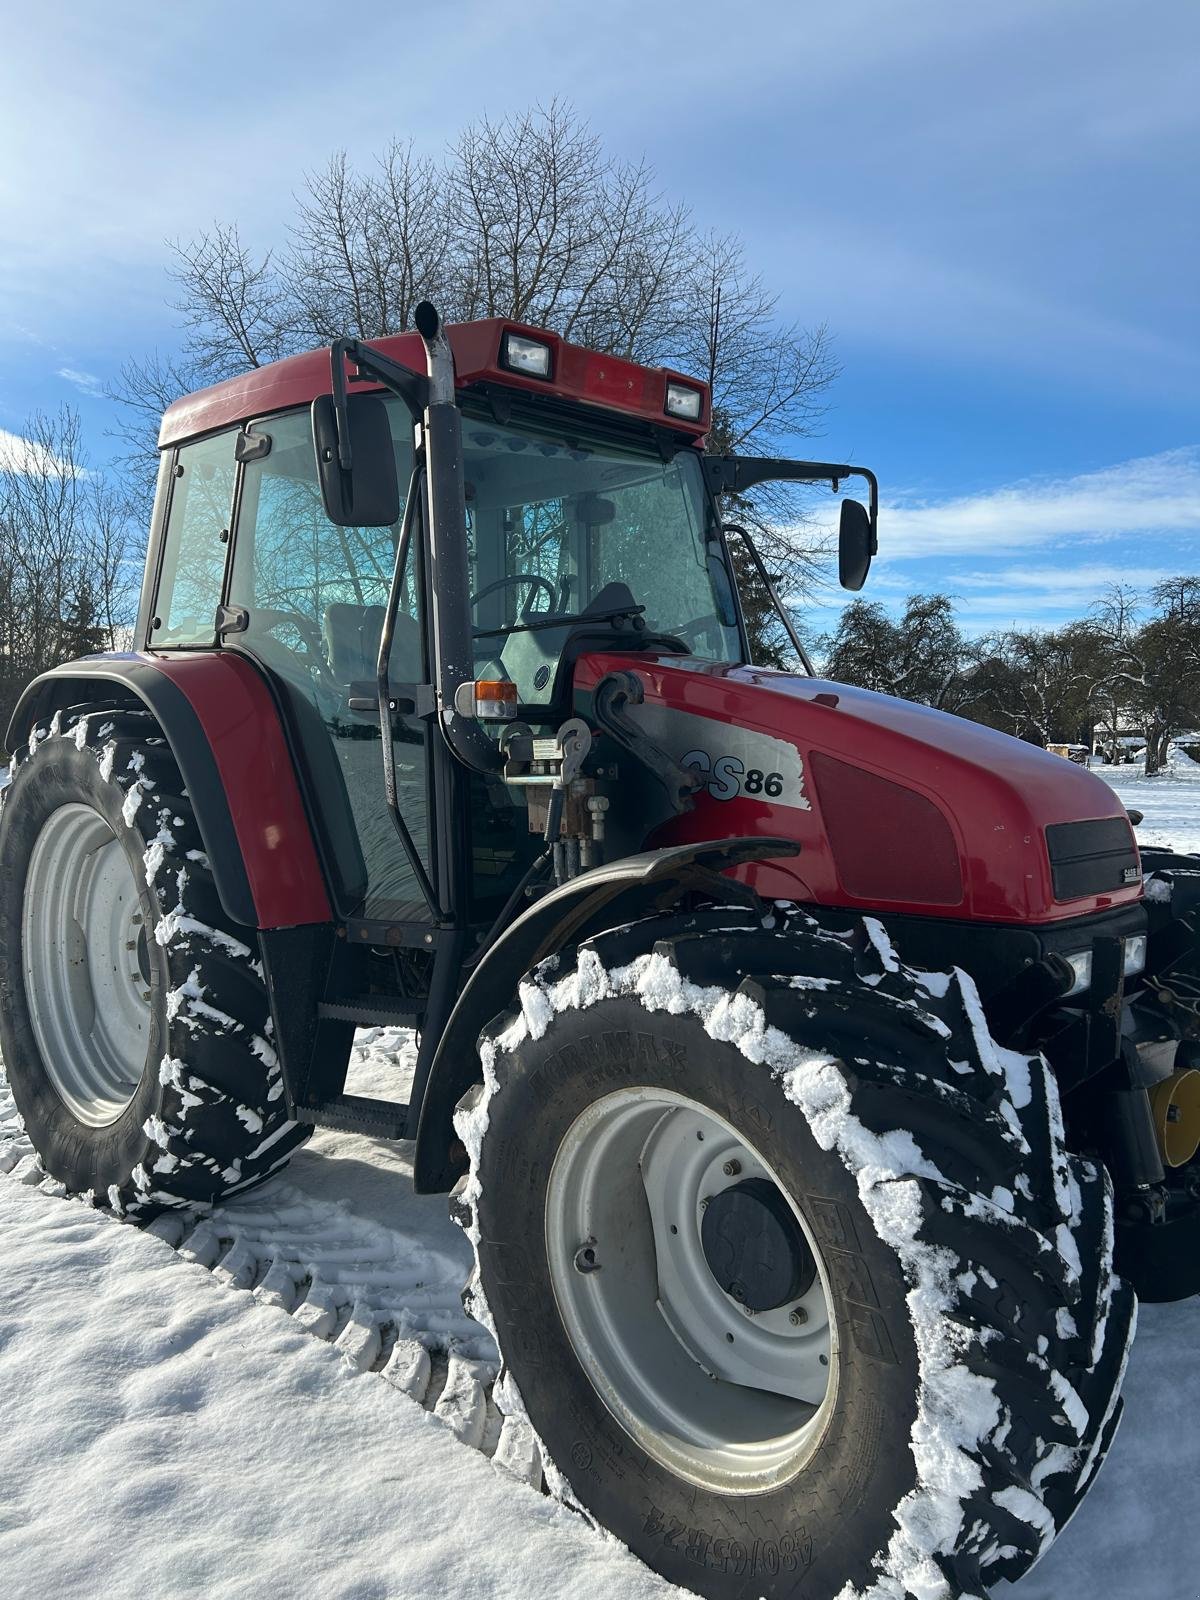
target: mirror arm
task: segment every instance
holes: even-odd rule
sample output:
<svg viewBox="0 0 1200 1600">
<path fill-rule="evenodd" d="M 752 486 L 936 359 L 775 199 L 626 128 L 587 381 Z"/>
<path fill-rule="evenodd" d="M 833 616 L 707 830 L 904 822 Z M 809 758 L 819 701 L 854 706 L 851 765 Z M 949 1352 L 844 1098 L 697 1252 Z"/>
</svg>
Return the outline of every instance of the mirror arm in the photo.
<svg viewBox="0 0 1200 1600">
<path fill-rule="evenodd" d="M 847 464 L 727 455 L 704 457 L 704 468 L 712 491 L 716 494 L 743 494 L 762 482 L 828 482 L 837 490 L 842 480 L 852 476 L 864 478 L 869 486 L 869 512 L 872 535 L 871 555 L 877 554 L 878 482 L 876 475 L 869 469 Z"/>
<path fill-rule="evenodd" d="M 355 338 L 341 338 L 333 342 L 330 349 L 332 387 L 338 440 L 339 467 L 346 473 L 352 469 L 352 452 L 348 419 L 346 363 L 351 362 L 357 367 L 359 377 L 372 377 L 403 398 L 415 418 L 419 418 L 428 402 L 429 380 L 392 359 L 369 344 Z"/>
<path fill-rule="evenodd" d="M 773 583 L 754 542 L 747 529 L 738 524 L 724 523 L 724 534 L 735 533 L 739 535 L 750 555 L 757 574 L 767 590 L 775 610 L 786 631 L 795 651 L 809 676 L 816 677 L 816 671 L 796 628 Z"/>
</svg>

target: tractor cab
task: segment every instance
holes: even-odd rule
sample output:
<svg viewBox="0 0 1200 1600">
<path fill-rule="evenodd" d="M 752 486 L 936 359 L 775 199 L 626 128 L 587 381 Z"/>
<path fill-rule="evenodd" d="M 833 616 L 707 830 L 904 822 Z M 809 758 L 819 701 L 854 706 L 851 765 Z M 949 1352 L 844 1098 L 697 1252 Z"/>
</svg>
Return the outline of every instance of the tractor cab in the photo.
<svg viewBox="0 0 1200 1600">
<path fill-rule="evenodd" d="M 493 923 L 544 848 L 546 816 L 534 781 L 513 782 L 513 746 L 498 737 L 507 723 L 521 730 L 544 743 L 574 713 L 574 665 L 586 651 L 655 652 L 704 663 L 748 663 L 748 645 L 717 496 L 731 465 L 703 455 L 710 400 L 704 385 L 576 348 L 555 336 L 495 323 L 436 330 L 430 340 L 448 397 L 430 406 L 427 352 L 417 334 L 366 345 L 342 340 L 330 353 L 281 363 L 253 395 L 240 380 L 179 403 L 163 421 L 166 473 L 140 624 L 145 647 L 156 653 L 219 649 L 248 654 L 266 673 L 284 711 L 338 914 L 363 924 Z M 767 463 L 781 475 L 812 476 L 813 464 Z M 580 857 L 560 852 L 559 875 Z"/>
</svg>

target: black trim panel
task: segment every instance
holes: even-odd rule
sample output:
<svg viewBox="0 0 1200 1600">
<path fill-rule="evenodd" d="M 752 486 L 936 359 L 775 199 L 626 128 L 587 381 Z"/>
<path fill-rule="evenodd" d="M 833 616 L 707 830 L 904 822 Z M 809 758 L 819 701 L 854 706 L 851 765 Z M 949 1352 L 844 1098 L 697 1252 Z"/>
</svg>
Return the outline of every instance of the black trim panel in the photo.
<svg viewBox="0 0 1200 1600">
<path fill-rule="evenodd" d="M 1067 901 L 1130 886 L 1141 879 L 1139 858 L 1130 825 L 1123 816 L 1046 825 L 1045 832 L 1055 898 L 1059 901 Z"/>
</svg>

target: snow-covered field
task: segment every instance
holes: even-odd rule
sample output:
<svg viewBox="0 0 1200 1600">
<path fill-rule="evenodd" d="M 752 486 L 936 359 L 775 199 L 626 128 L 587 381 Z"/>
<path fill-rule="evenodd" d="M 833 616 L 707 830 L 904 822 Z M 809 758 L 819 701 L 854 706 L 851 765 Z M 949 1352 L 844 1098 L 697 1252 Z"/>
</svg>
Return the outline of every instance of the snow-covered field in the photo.
<svg viewBox="0 0 1200 1600">
<path fill-rule="evenodd" d="M 486 1334 L 463 1315 L 458 1296 L 471 1256 L 441 1197 L 417 1197 L 411 1189 L 408 1147 L 322 1131 L 270 1185 L 202 1219 L 163 1221 L 147 1234 L 56 1196 L 27 1153 L 0 1082 L 0 1353 L 0 1593 L 15 1600 L 286 1596 L 358 1599 L 619 1595 L 625 1600 L 679 1593 L 521 1480 L 534 1474 L 530 1440 L 501 1428 L 484 1396 L 495 1355 Z M 1200 1304 L 1144 1308 L 1127 1384 L 1126 1420 L 1097 1488 L 1042 1564 L 1009 1594 L 1018 1600 L 1196 1600 L 1200 1593 L 1200 1531 L 1189 1514 L 1200 1478 L 1200 1437 L 1190 1421 L 1200 1397 L 1192 1363 L 1200 1338 Z M 1142 840 L 1200 850 L 1200 767 L 1177 758 L 1168 774 L 1146 781 L 1134 767 L 1095 769 L 1146 816 Z M 352 1089 L 403 1097 L 410 1051 L 404 1036 L 381 1029 L 359 1035 Z"/>
</svg>

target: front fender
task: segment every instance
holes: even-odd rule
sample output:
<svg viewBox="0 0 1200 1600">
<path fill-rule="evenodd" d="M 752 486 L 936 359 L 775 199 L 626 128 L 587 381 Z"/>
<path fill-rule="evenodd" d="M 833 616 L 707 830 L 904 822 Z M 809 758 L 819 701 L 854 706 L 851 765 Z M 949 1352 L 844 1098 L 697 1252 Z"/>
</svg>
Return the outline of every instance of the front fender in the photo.
<svg viewBox="0 0 1200 1600">
<path fill-rule="evenodd" d="M 481 1077 L 476 1043 L 483 1028 L 513 1000 L 521 977 L 546 957 L 601 930 L 671 906 L 689 889 L 713 890 L 713 877 L 726 869 L 762 859 L 795 855 L 801 847 L 794 841 L 776 838 L 738 838 L 692 842 L 622 858 L 586 872 L 551 891 L 514 921 L 485 951 L 461 992 L 424 1077 L 413 1082 L 412 1101 L 420 1107 L 414 1159 L 414 1181 L 417 1192 L 444 1192 L 451 1188 L 463 1169 L 452 1157 L 454 1108 L 467 1089 Z M 729 897 L 744 897 L 748 891 L 730 880 Z"/>
<path fill-rule="evenodd" d="M 143 705 L 152 713 L 171 749 L 192 802 L 221 903 L 231 918 L 246 927 L 279 927 L 331 921 L 333 912 L 278 711 L 262 676 L 246 657 L 219 650 L 193 653 L 97 655 L 68 663 L 39 676 L 25 689 L 14 711 L 6 738 L 9 751 L 25 743 L 34 724 L 61 709 L 82 704 Z"/>
</svg>

